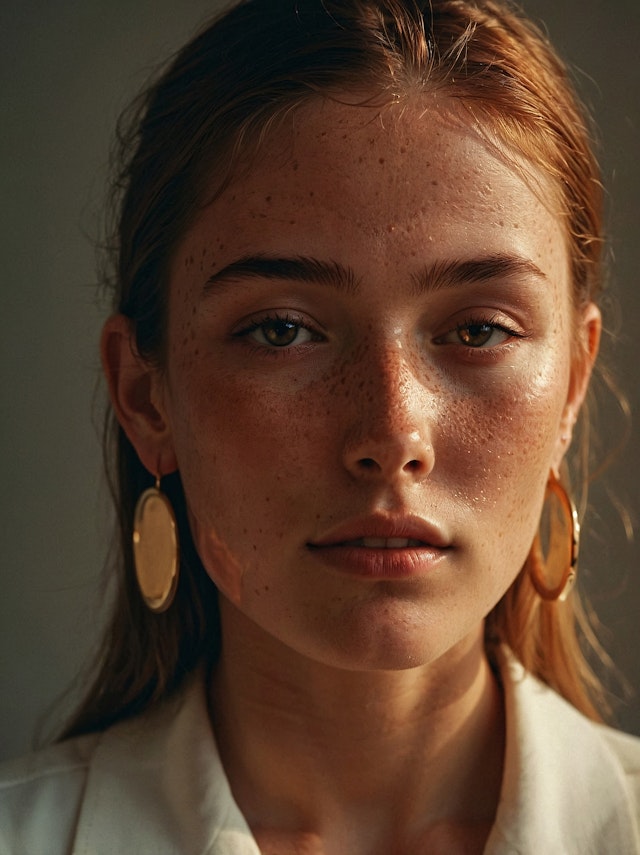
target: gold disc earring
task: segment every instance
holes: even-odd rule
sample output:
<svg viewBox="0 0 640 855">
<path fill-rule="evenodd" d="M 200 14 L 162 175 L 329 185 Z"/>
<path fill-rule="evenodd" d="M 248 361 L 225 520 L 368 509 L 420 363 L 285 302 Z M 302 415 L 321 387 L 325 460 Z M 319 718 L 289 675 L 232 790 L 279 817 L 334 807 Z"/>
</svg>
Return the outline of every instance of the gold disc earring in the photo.
<svg viewBox="0 0 640 855">
<path fill-rule="evenodd" d="M 539 531 L 536 535 L 531 550 L 528 563 L 529 575 L 534 588 L 541 598 L 548 601 L 565 601 L 576 581 L 580 526 L 576 507 L 563 486 L 552 471 L 547 484 L 543 513 Z"/>
<path fill-rule="evenodd" d="M 159 613 L 167 610 L 173 601 L 177 587 L 179 571 L 179 549 L 176 522 L 172 506 L 167 496 L 160 491 L 160 477 L 156 476 L 155 486 L 144 491 L 137 501 L 134 514 L 133 545 L 134 562 L 137 580 L 142 597 L 150 610 Z"/>
</svg>

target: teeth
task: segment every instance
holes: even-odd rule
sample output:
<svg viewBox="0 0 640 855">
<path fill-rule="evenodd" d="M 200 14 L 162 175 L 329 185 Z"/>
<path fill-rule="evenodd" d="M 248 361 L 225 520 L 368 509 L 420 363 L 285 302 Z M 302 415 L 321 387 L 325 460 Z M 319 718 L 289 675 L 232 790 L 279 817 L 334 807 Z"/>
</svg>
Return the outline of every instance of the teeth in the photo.
<svg viewBox="0 0 640 855">
<path fill-rule="evenodd" d="M 393 549 L 422 546 L 423 544 L 420 540 L 409 538 L 387 538 L 365 537 L 353 541 L 349 541 L 346 545 L 351 546 L 368 548 Z"/>
<path fill-rule="evenodd" d="M 379 538 L 362 538 L 362 545 L 366 548 L 390 548 L 390 543 L 389 539 Z M 399 539 L 394 539 L 394 545 L 399 548 L 404 546 L 409 542 Z"/>
</svg>

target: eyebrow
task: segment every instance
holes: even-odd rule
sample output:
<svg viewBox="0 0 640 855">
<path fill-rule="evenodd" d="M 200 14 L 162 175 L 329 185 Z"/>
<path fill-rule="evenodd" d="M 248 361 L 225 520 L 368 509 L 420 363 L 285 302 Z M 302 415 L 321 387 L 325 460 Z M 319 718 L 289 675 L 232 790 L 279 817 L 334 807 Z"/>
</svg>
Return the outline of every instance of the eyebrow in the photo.
<svg viewBox="0 0 640 855">
<path fill-rule="evenodd" d="M 241 257 L 208 278 L 204 285 L 206 293 L 211 287 L 227 281 L 245 279 L 275 279 L 313 283 L 330 286 L 338 290 L 353 293 L 357 290 L 358 284 L 355 274 L 352 269 L 334 261 L 324 261 L 305 256 L 283 257 L 276 257 L 263 254 Z"/>
<path fill-rule="evenodd" d="M 511 254 L 495 253 L 477 258 L 465 260 L 438 261 L 423 268 L 411 276 L 417 293 L 436 291 L 464 284 L 480 283 L 498 279 L 520 279 L 533 277 L 546 280 L 547 278 L 543 271 L 530 259 Z"/>
<path fill-rule="evenodd" d="M 246 279 L 273 279 L 303 282 L 325 285 L 347 293 L 356 293 L 361 285 L 352 268 L 332 260 L 326 261 L 304 256 L 282 257 L 263 254 L 243 256 L 220 269 L 206 280 L 204 288 L 206 294 L 218 285 Z M 445 289 L 465 284 L 480 283 L 494 279 L 533 277 L 546 280 L 546 274 L 530 259 L 508 253 L 493 253 L 485 256 L 464 260 L 435 261 L 412 274 L 414 289 L 417 294 Z"/>
</svg>

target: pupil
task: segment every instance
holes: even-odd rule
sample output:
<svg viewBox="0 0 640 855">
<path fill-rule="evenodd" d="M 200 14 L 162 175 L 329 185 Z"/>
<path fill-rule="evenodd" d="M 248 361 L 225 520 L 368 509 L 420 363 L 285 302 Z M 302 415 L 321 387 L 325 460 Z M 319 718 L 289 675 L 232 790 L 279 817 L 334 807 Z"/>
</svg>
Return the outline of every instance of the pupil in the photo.
<svg viewBox="0 0 640 855">
<path fill-rule="evenodd" d="M 289 321 L 278 320 L 270 323 L 264 330 L 265 337 L 270 343 L 276 346 L 284 346 L 292 343 L 295 339 L 297 335 L 297 325 Z"/>
<path fill-rule="evenodd" d="M 461 329 L 459 334 L 464 343 L 473 346 L 479 346 L 487 342 L 491 336 L 493 329 L 489 324 L 475 324 Z"/>
</svg>

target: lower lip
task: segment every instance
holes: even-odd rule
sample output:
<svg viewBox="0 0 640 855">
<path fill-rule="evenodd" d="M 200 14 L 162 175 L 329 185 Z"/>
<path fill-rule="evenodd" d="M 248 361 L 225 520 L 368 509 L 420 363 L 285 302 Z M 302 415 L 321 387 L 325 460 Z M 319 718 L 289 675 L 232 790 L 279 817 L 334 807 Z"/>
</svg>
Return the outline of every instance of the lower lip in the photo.
<svg viewBox="0 0 640 855">
<path fill-rule="evenodd" d="M 311 553 L 336 571 L 363 578 L 374 580 L 386 580 L 415 578 L 431 572 L 443 559 L 449 550 L 430 546 L 398 548 L 373 548 L 336 545 L 337 546 L 310 546 Z"/>
</svg>

